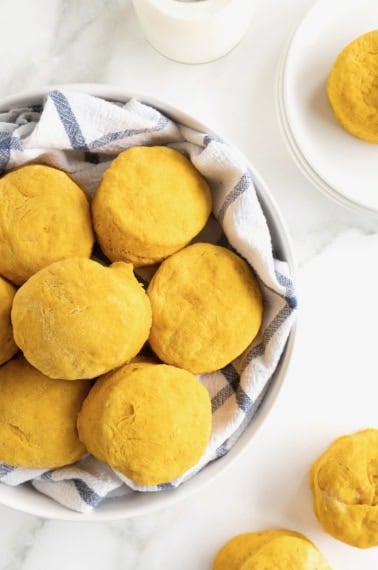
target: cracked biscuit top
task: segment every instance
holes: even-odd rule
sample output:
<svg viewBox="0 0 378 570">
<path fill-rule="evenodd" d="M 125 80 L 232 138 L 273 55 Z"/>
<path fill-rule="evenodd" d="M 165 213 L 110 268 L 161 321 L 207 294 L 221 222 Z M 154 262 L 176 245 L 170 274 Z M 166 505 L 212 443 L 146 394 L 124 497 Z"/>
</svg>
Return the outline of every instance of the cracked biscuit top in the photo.
<svg viewBox="0 0 378 570">
<path fill-rule="evenodd" d="M 322 553 L 303 535 L 297 532 L 283 529 L 258 531 L 236 535 L 223 545 L 214 558 L 212 569 L 217 570 L 303 570 L 331 570 Z"/>
<path fill-rule="evenodd" d="M 324 529 L 334 537 L 348 544 L 361 548 L 366 548 L 378 546 L 378 430 L 372 428 L 338 438 L 330 446 L 313 464 L 310 474 L 310 481 L 314 499 L 314 511 Z"/>
<path fill-rule="evenodd" d="M 71 380 L 93 378 L 127 362 L 136 355 L 147 340 L 151 323 L 151 307 L 144 288 L 135 278 L 132 265 L 121 262 L 117 262 L 108 267 L 89 259 L 75 257 L 56 262 L 41 270 L 30 278 L 16 293 L 11 314 L 15 340 L 29 362 L 49 377 Z"/>
</svg>

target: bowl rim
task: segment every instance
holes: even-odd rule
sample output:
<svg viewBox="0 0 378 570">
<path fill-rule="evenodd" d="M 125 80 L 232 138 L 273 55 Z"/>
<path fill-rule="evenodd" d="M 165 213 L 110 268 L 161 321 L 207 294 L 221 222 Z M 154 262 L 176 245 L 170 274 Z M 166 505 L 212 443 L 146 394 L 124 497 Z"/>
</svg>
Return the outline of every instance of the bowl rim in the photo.
<svg viewBox="0 0 378 570">
<path fill-rule="evenodd" d="M 124 498 L 125 503 L 124 507 L 120 506 L 123 497 L 106 501 L 97 508 L 87 513 L 81 513 L 73 511 L 31 488 L 27 489 L 28 497 L 20 496 L 20 488 L 0 484 L 0 505 L 43 518 L 54 520 L 93 522 L 133 518 L 151 513 L 171 506 L 191 496 L 197 491 L 205 487 L 227 471 L 249 447 L 275 405 L 281 391 L 291 363 L 295 346 L 296 332 L 296 323 L 294 323 L 274 375 L 274 380 L 264 397 L 264 403 L 258 410 L 251 423 L 226 455 L 209 464 L 192 478 L 176 489 L 153 493 L 140 493 L 134 506 L 130 494 Z M 125 102 L 133 98 L 152 106 L 166 114 L 193 128 L 219 136 L 226 142 L 238 150 L 251 172 L 264 213 L 269 218 L 268 223 L 271 233 L 273 224 L 282 258 L 288 263 L 294 281 L 296 281 L 297 268 L 293 253 L 293 247 L 290 236 L 277 204 L 265 181 L 250 161 L 227 136 L 203 123 L 176 105 L 163 101 L 148 93 L 100 83 L 68 83 L 47 85 L 41 88 L 22 91 L 0 98 L 0 112 L 15 107 L 41 103 L 48 92 L 57 89 L 73 90 L 103 98 L 108 100 Z M 28 502 L 31 492 L 38 498 L 37 504 L 33 501 Z"/>
</svg>

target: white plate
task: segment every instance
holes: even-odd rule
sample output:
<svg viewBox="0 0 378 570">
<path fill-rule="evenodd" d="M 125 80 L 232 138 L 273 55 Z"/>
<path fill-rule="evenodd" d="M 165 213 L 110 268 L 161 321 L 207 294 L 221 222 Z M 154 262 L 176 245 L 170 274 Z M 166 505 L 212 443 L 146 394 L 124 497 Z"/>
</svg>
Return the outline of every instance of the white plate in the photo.
<svg viewBox="0 0 378 570">
<path fill-rule="evenodd" d="M 305 158 L 300 149 L 293 136 L 286 114 L 283 93 L 283 80 L 286 61 L 286 52 L 279 69 L 278 78 L 276 86 L 276 109 L 281 129 L 281 133 L 288 149 L 297 165 L 310 182 L 327 196 L 343 206 L 351 208 L 360 212 L 375 215 L 372 210 L 366 210 L 366 208 L 346 198 L 332 188 L 318 175 Z"/>
<path fill-rule="evenodd" d="M 289 144 L 296 149 L 297 158 L 308 175 L 312 176 L 315 184 L 346 205 L 378 213 L 378 146 L 357 139 L 340 127 L 333 114 L 326 95 L 326 81 L 335 59 L 342 49 L 356 37 L 378 27 L 378 0 L 319 0 L 308 13 L 293 36 L 287 54 L 282 73 L 282 80 L 281 120 L 286 121 L 286 136 L 290 139 Z"/>
</svg>

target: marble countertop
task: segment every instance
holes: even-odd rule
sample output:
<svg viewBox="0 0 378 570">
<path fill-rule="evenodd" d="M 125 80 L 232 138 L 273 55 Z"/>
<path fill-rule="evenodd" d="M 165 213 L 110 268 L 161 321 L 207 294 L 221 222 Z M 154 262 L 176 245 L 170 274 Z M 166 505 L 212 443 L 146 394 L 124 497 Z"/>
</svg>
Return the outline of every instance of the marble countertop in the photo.
<svg viewBox="0 0 378 570">
<path fill-rule="evenodd" d="M 280 57 L 292 32 L 313 0 L 255 0 L 255 16 L 243 40 L 232 52 L 215 62 L 193 66 L 176 63 L 161 56 L 146 42 L 139 27 L 130 0 L 2 0 L 0 97 L 53 84 L 85 82 L 103 83 L 153 95 L 183 109 L 232 139 L 260 171 L 277 200 L 291 235 L 298 266 L 300 313 L 296 351 L 284 387 L 268 418 L 243 456 L 211 485 L 169 508 L 130 520 L 96 523 L 47 521 L 0 506 L 0 570 L 83 570 L 209 570 L 213 556 L 222 543 L 237 533 L 281 526 L 303 532 L 319 546 L 335 570 L 377 570 L 378 549 L 357 550 L 326 535 L 313 515 L 307 479 L 308 468 L 320 452 L 337 436 L 370 426 L 377 427 L 376 338 L 378 276 L 375 265 L 378 254 L 378 220 L 349 211 L 326 198 L 305 179 L 291 159 L 280 135 L 274 104 L 274 89 Z"/>
</svg>

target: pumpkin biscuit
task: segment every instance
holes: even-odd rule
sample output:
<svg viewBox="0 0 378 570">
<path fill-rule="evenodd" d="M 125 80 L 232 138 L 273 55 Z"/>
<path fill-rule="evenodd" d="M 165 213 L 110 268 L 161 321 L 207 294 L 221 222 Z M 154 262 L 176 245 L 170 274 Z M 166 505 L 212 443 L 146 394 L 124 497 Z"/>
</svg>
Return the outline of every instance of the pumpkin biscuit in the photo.
<svg viewBox="0 0 378 570">
<path fill-rule="evenodd" d="M 206 243 L 196 243 L 175 254 L 163 262 L 149 284 L 147 292 L 151 301 L 153 320 L 149 340 L 152 348 L 161 360 L 167 363 L 184 368 L 194 373 L 210 373 L 228 364 L 245 350 L 255 337 L 261 325 L 263 307 L 260 289 L 256 278 L 250 267 L 241 257 L 225 248 Z"/>
<path fill-rule="evenodd" d="M 52 380 L 35 369 L 21 355 L 0 367 L 0 460 L 14 466 L 29 468 L 52 468 L 70 464 L 80 459 L 86 451 L 84 446 L 78 438 L 76 427 L 77 415 L 90 388 L 90 383 L 85 381 L 71 382 L 60 380 Z"/>
<path fill-rule="evenodd" d="M 361 548 L 366 548 L 378 546 L 378 429 L 367 429 L 351 435 L 346 435 L 335 440 L 331 445 L 314 463 L 310 472 L 310 481 L 314 499 L 314 511 L 324 529 L 334 537 L 348 544 Z"/>
<path fill-rule="evenodd" d="M 211 432 L 211 404 L 208 392 L 198 379 L 187 371 L 163 364 L 154 364 L 146 362 L 138 362 L 125 365 L 98 380 L 86 399 L 78 418 L 78 427 L 79 437 L 94 456 L 107 463 L 114 469 L 136 483 L 142 485 L 156 485 L 168 482 L 176 478 L 197 463 L 205 450 Z"/>
<path fill-rule="evenodd" d="M 22 284 L 32 275 L 42 268 L 57 260 L 73 256 L 90 257 L 94 241 L 89 202 L 84 192 L 66 173 L 48 166 L 32 164 L 8 173 L 0 179 L 0 274 L 15 284 Z"/>
<path fill-rule="evenodd" d="M 315 546 L 303 535 L 293 531 L 285 530 L 269 530 L 265 531 L 246 533 L 234 537 L 221 548 L 214 559 L 212 569 L 217 570 L 265 570 L 269 568 L 288 570 L 331 570 L 323 556 Z"/>
<path fill-rule="evenodd" d="M 151 307 L 146 293 L 134 276 L 132 265 L 119 262 L 107 267 L 86 258 L 69 258 L 50 265 L 34 275 L 16 293 L 11 314 L 16 344 L 21 348 L 30 363 L 49 377 L 70 380 L 93 378 L 125 363 L 137 354 L 147 339 L 151 323 Z"/>
<path fill-rule="evenodd" d="M 327 89 L 328 97 L 335 116 L 343 128 L 351 134 L 370 143 L 378 143 L 378 30 L 374 30 L 359 37 L 346 46 L 338 56 L 333 66 L 328 80 Z"/>
<path fill-rule="evenodd" d="M 16 290 L 10 283 L 0 277 L 0 365 L 10 359 L 17 352 L 18 348 L 14 342 L 13 333 L 11 322 L 11 309 L 13 300 Z"/>
<path fill-rule="evenodd" d="M 210 190 L 206 181 L 186 157 L 171 148 L 158 146 L 152 147 L 139 146 L 122 151 L 104 174 L 93 201 L 92 208 L 95 229 L 100 246 L 109 259 L 114 260 L 130 261 L 136 266 L 150 265 L 158 262 L 182 248 L 194 238 L 204 227 L 210 214 L 212 202 Z"/>
</svg>

